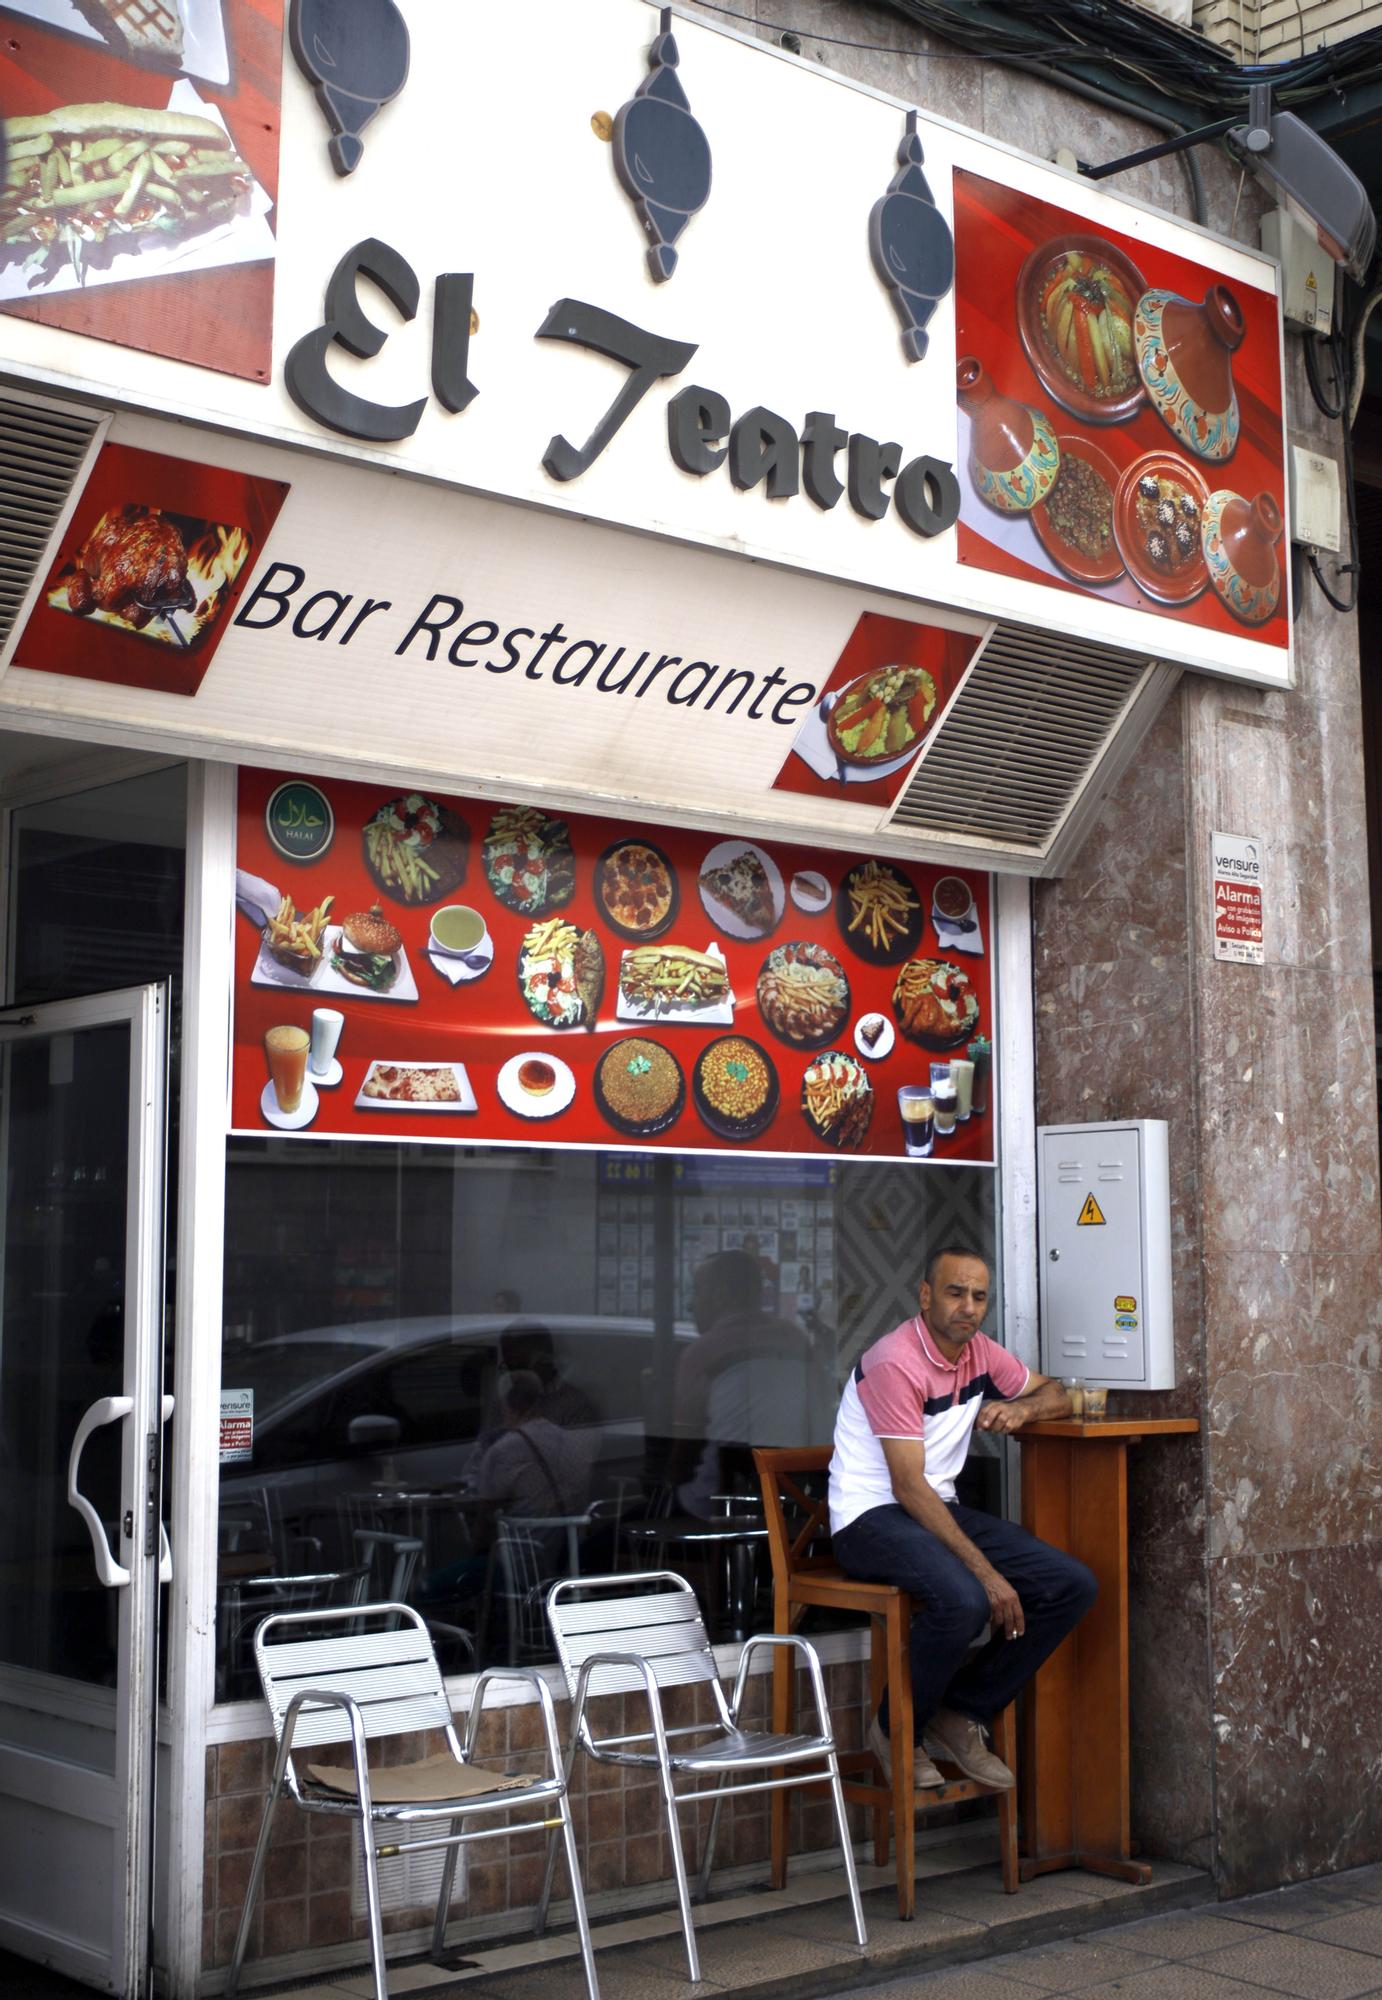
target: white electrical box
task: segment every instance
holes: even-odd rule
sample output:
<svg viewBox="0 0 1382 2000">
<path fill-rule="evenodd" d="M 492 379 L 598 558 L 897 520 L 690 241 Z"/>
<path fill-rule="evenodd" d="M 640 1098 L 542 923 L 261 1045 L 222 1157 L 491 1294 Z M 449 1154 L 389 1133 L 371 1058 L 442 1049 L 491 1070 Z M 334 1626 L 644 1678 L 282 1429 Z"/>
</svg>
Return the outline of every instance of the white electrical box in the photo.
<svg viewBox="0 0 1382 2000">
<path fill-rule="evenodd" d="M 1341 539 L 1341 498 L 1339 468 L 1334 460 L 1303 445 L 1291 443 L 1288 464 L 1290 496 L 1291 540 L 1306 546 L 1338 553 Z"/>
<path fill-rule="evenodd" d="M 1285 321 L 1324 337 L 1330 334 L 1333 326 L 1336 268 L 1332 258 L 1322 247 L 1317 236 L 1281 207 L 1264 214 L 1260 223 L 1260 244 L 1265 253 L 1277 261 L 1282 270 L 1282 308 Z"/>
<path fill-rule="evenodd" d="M 1167 1389 L 1176 1386 L 1171 1303 L 1170 1204 L 1168 1127 L 1163 1119 L 1038 1127 L 1038 1194 L 1042 1372 L 1058 1379 L 1074 1376 L 1091 1385 L 1115 1388 Z"/>
</svg>

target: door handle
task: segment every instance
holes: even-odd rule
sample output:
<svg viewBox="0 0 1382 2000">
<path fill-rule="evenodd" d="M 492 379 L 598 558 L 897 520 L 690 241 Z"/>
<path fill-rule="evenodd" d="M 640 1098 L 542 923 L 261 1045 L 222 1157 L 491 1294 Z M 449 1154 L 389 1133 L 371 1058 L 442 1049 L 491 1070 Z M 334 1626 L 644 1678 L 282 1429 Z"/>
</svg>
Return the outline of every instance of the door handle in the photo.
<svg viewBox="0 0 1382 2000">
<path fill-rule="evenodd" d="M 97 1399 L 84 1414 L 77 1427 L 69 1457 L 67 1496 L 69 1502 L 85 1521 L 91 1537 L 95 1567 L 100 1582 L 108 1588 L 126 1588 L 131 1580 L 130 1571 L 119 1564 L 112 1557 L 103 1524 L 93 1505 L 78 1488 L 77 1481 L 80 1459 L 86 1443 L 94 1432 L 108 1424 L 124 1420 L 131 1414 L 134 1406 L 132 1398 L 121 1396 Z"/>
<path fill-rule="evenodd" d="M 162 1520 L 161 1493 L 154 1497 L 154 1503 L 159 1513 L 159 1557 L 158 1580 L 161 1585 L 171 1582 L 173 1573 L 171 1550 L 166 1528 Z M 173 1413 L 175 1400 L 172 1395 L 165 1394 L 161 1401 L 160 1428 L 165 1427 Z"/>
</svg>

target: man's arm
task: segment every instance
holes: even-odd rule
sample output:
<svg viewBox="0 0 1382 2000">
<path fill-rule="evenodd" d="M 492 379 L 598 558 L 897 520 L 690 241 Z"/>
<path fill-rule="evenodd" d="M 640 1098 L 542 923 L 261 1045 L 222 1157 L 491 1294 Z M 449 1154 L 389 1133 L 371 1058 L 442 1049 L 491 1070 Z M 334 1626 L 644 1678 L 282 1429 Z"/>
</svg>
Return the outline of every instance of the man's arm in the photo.
<svg viewBox="0 0 1382 2000">
<path fill-rule="evenodd" d="M 1068 1418 L 1072 1414 L 1068 1394 L 1058 1381 L 1032 1371 L 1021 1395 L 1013 1400 L 986 1402 L 977 1419 L 978 1429 L 1000 1433 L 1014 1433 L 1028 1423 L 1039 1420 Z"/>
<path fill-rule="evenodd" d="M 977 1546 L 966 1537 L 925 1477 L 925 1446 L 919 1438 L 879 1438 L 897 1501 L 918 1523 L 936 1536 L 976 1577 L 989 1599 L 991 1618 L 995 1628 L 1001 1626 L 1010 1638 L 1020 1636 L 1026 1627 L 1017 1591 L 987 1561 Z"/>
</svg>

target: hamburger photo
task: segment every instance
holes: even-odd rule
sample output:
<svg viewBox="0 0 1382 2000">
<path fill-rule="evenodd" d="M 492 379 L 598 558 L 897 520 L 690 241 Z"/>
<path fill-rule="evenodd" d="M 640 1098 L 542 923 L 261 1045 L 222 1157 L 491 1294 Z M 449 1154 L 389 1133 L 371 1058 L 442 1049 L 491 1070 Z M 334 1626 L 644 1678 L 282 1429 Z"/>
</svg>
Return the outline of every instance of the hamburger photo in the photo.
<svg viewBox="0 0 1382 2000">
<path fill-rule="evenodd" d="M 383 915 L 377 903 L 370 910 L 345 916 L 341 921 L 339 937 L 332 954 L 332 967 L 349 981 L 377 993 L 387 992 L 400 976 L 403 942 L 400 933 Z"/>
</svg>

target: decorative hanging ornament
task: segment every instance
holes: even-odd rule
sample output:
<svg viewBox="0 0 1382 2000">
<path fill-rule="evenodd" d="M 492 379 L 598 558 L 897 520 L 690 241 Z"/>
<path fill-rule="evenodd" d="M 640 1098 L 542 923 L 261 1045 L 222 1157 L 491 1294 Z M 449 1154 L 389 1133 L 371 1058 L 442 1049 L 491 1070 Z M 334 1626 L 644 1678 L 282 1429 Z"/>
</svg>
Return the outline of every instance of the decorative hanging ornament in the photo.
<svg viewBox="0 0 1382 2000">
<path fill-rule="evenodd" d="M 924 330 L 940 300 L 952 289 L 955 270 L 954 247 L 950 227 L 938 209 L 923 170 L 924 150 L 916 129 L 917 113 L 907 115 L 906 130 L 898 149 L 899 170 L 871 211 L 869 223 L 870 254 L 878 276 L 889 290 L 902 327 L 902 348 L 908 361 L 920 361 L 927 353 L 928 337 Z"/>
<path fill-rule="evenodd" d="M 362 131 L 381 108 L 400 93 L 408 78 L 410 45 L 406 23 L 393 0 L 290 0 L 289 42 L 297 65 L 311 85 L 331 134 L 328 151 L 337 175 L 351 174 L 363 155 Z"/>
<path fill-rule="evenodd" d="M 673 244 L 709 197 L 712 174 L 711 152 L 706 135 L 695 118 L 677 72 L 679 53 L 670 29 L 671 8 L 661 10 L 660 31 L 649 50 L 649 74 L 616 115 L 612 134 L 615 171 L 636 210 L 651 244 L 646 257 L 652 278 L 659 283 L 671 277 L 679 258 Z"/>
</svg>

